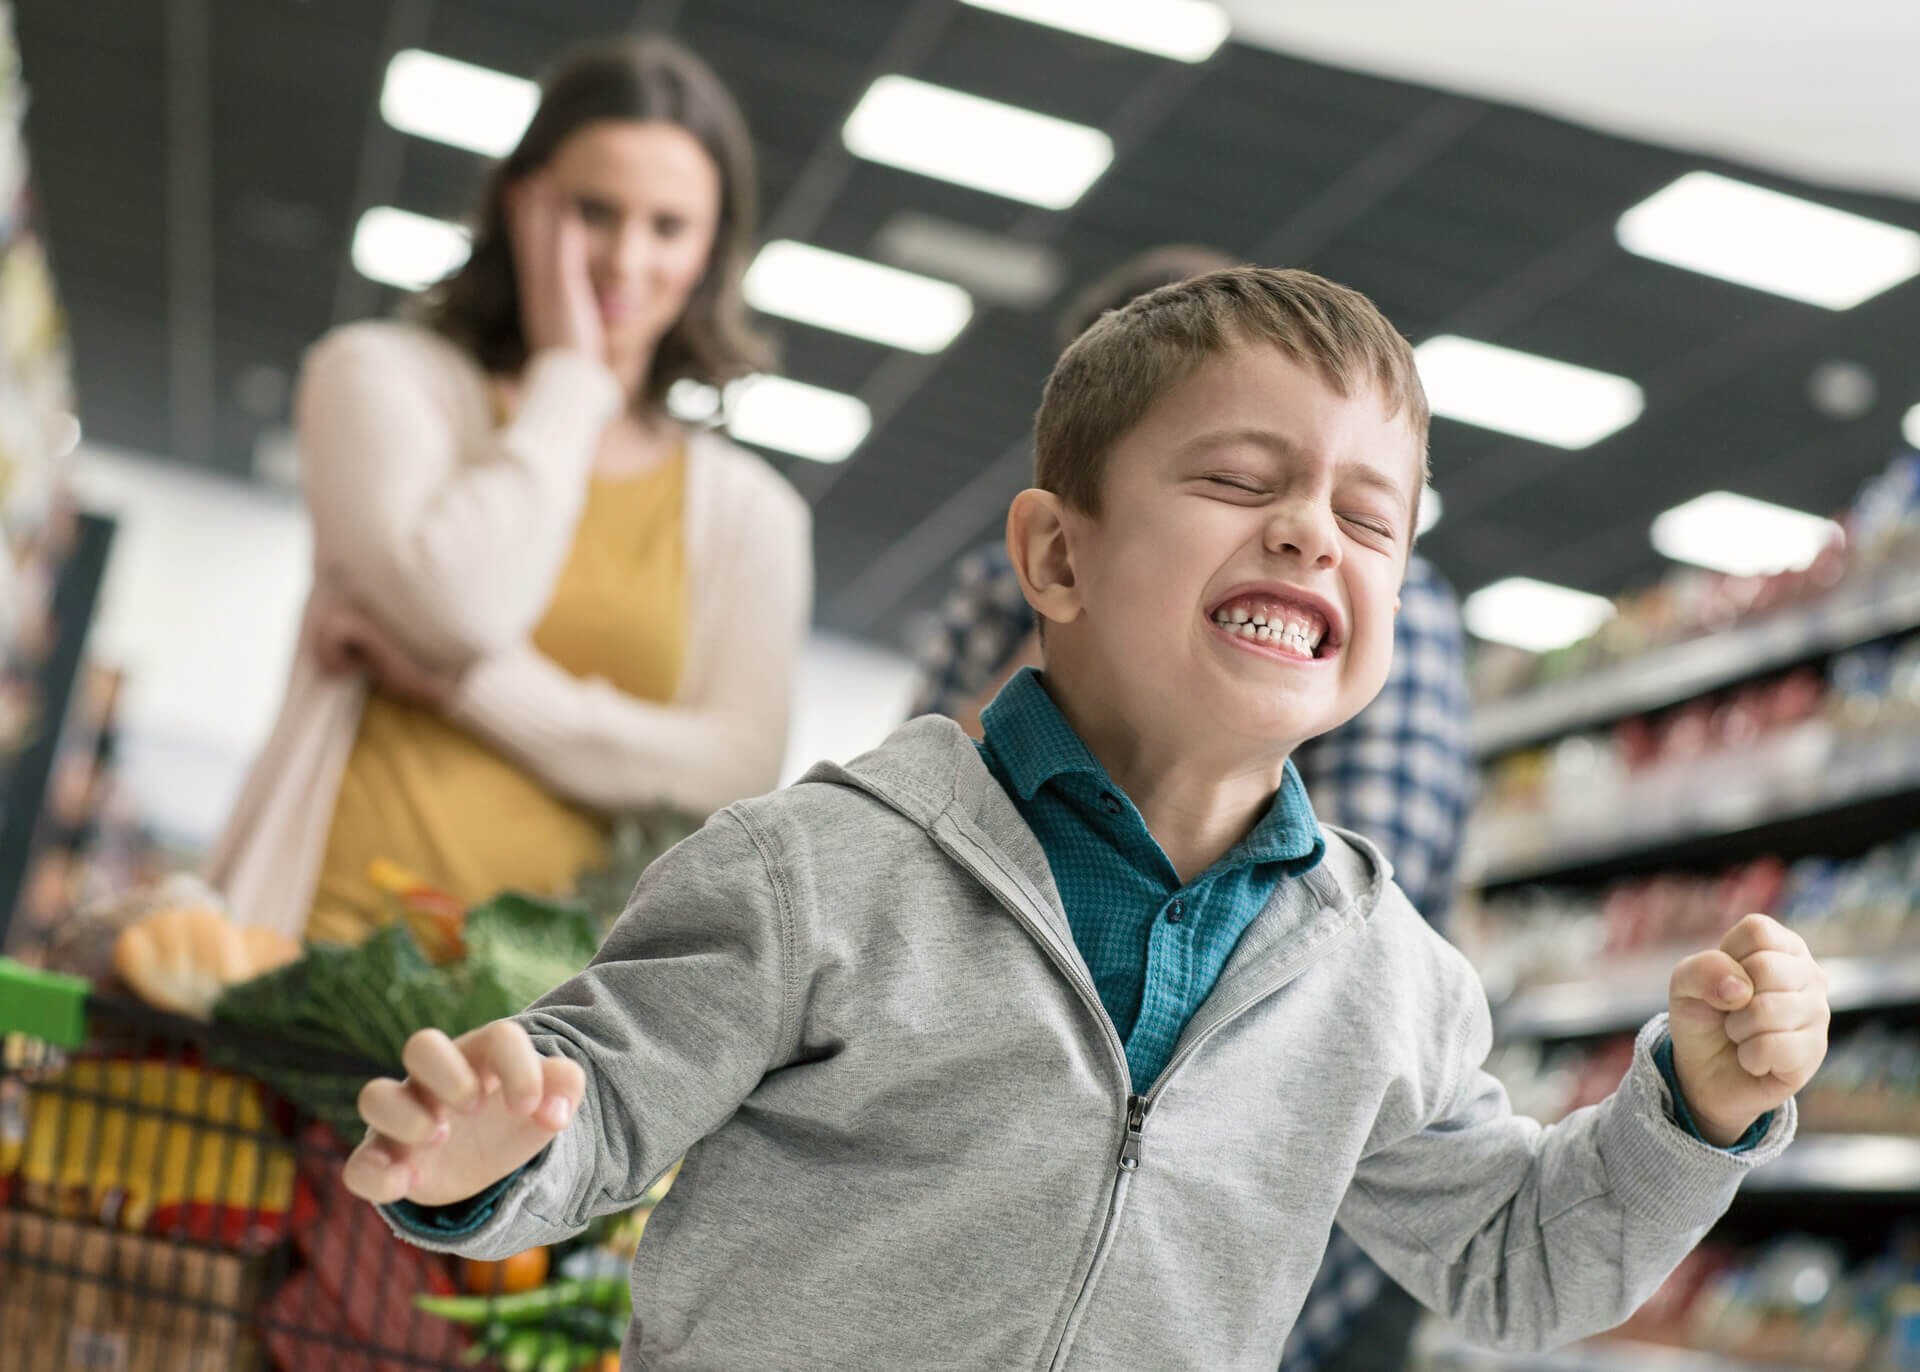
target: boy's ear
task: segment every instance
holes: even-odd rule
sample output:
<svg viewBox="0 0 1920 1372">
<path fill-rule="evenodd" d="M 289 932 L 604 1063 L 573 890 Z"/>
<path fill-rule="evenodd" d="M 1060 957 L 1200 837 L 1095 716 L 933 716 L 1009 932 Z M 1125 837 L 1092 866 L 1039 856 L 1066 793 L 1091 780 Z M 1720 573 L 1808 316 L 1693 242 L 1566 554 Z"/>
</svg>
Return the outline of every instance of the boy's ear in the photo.
<svg viewBox="0 0 1920 1372">
<path fill-rule="evenodd" d="M 1007 518 L 1006 547 L 1028 603 L 1043 620 L 1064 624 L 1077 618 L 1081 612 L 1080 592 L 1073 565 L 1070 535 L 1070 516 L 1057 494 L 1032 487 L 1015 496 Z"/>
</svg>

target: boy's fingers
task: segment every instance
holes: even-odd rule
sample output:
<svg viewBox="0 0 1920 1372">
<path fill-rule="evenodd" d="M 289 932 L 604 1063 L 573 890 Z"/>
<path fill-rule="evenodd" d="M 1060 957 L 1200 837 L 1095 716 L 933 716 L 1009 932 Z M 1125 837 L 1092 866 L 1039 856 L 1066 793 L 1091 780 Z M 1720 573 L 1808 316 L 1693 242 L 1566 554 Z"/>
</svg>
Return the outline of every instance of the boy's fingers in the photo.
<svg viewBox="0 0 1920 1372">
<path fill-rule="evenodd" d="M 390 1079 L 377 1079 L 367 1083 L 360 1092 L 357 1103 L 360 1115 L 375 1131 L 404 1146 L 422 1146 L 440 1142 L 445 1136 L 445 1122 L 439 1111 L 408 1084 Z"/>
<path fill-rule="evenodd" d="M 1820 975 L 1816 964 L 1808 956 L 1789 952 L 1768 950 L 1754 953 L 1741 960 L 1741 966 L 1758 991 L 1801 991 L 1814 984 Z"/>
<path fill-rule="evenodd" d="M 510 1112 L 524 1116 L 532 1114 L 540 1105 L 543 1097 L 543 1073 L 541 1056 L 522 1027 L 512 1020 L 498 1020 L 464 1036 L 457 1042 L 471 1067 L 482 1076 L 490 1074 L 498 1079 L 503 1098 Z"/>
<path fill-rule="evenodd" d="M 469 1110 L 478 1106 L 481 1099 L 480 1080 L 468 1058 L 445 1033 L 437 1029 L 426 1029 L 411 1035 L 403 1048 L 402 1062 L 415 1085 L 429 1096 L 456 1110 Z"/>
<path fill-rule="evenodd" d="M 1826 1019 L 1826 1004 L 1818 997 L 1803 991 L 1758 991 L 1746 1005 L 1727 1016 L 1727 1037 L 1738 1043 L 1744 1043 L 1756 1034 L 1772 1034 L 1812 1028 Z"/>
<path fill-rule="evenodd" d="M 1723 950 L 1707 950 L 1689 956 L 1677 964 L 1670 980 L 1669 995 L 1673 1001 L 1690 1000 L 1700 1001 L 1718 1011 L 1736 1010 L 1748 1002 L 1754 986 L 1740 964 Z"/>
<path fill-rule="evenodd" d="M 1750 914 L 1738 922 L 1722 940 L 1719 949 L 1742 963 L 1756 953 L 1769 951 L 1808 956 L 1809 950 L 1801 937 L 1772 918 L 1762 914 Z"/>
<path fill-rule="evenodd" d="M 585 1074 L 579 1064 L 563 1056 L 542 1058 L 543 1094 L 536 1116 L 539 1123 L 557 1132 L 565 1128 L 576 1114 L 585 1089 Z"/>
<path fill-rule="evenodd" d="M 376 1131 L 370 1131 L 366 1139 L 349 1157 L 343 1171 L 343 1180 L 350 1192 L 374 1204 L 390 1204 L 403 1198 L 413 1182 L 414 1170 L 406 1148 Z"/>
<path fill-rule="evenodd" d="M 1737 1046 L 1736 1055 L 1743 1070 L 1756 1077 L 1772 1075 L 1797 1088 L 1816 1068 L 1824 1054 L 1824 1043 L 1821 1035 L 1806 1030 L 1756 1035 Z"/>
</svg>

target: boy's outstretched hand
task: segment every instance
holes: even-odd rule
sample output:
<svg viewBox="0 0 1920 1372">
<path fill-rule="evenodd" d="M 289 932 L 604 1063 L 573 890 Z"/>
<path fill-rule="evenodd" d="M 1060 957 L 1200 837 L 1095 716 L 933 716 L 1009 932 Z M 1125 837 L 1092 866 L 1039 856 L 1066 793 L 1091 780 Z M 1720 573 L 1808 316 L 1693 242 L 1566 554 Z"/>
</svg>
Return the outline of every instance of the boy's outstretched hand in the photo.
<svg viewBox="0 0 1920 1372">
<path fill-rule="evenodd" d="M 344 1181 L 351 1192 L 378 1205 L 404 1199 L 422 1205 L 442 1205 L 473 1197 L 531 1160 L 572 1121 L 585 1090 L 585 1073 L 572 1059 L 541 1056 L 519 1023 L 501 1019 L 452 1040 L 440 1030 L 422 1030 L 409 1037 L 401 1058 L 409 1076 L 403 1081 L 384 1078 L 368 1082 L 358 1097 L 359 1110 L 370 1131 L 345 1164 Z"/>
<path fill-rule="evenodd" d="M 1669 1023 L 1675 1072 L 1687 1107 L 1702 1135 L 1717 1146 L 1730 1147 L 1765 1113 L 1780 1106 L 1806 1084 L 1825 1057 L 1830 1013 L 1827 998 L 1827 979 L 1800 936 L 1766 915 L 1752 914 L 1743 919 L 1724 938 L 1719 948 L 1683 958 L 1672 974 L 1669 993 Z"/>
</svg>

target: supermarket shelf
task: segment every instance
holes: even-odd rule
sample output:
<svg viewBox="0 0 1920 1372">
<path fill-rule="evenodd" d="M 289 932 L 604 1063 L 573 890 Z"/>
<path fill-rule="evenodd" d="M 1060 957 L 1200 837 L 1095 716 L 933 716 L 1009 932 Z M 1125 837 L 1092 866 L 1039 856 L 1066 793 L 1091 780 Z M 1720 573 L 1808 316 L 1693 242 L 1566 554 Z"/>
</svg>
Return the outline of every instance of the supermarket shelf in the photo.
<svg viewBox="0 0 1920 1372">
<path fill-rule="evenodd" d="M 1920 1196 L 1920 1138 L 1865 1134 L 1808 1134 L 1797 1139 L 1778 1160 L 1750 1172 L 1742 1184 L 1742 1194 L 1771 1195 L 1802 1194 L 1892 1194 Z"/>
<path fill-rule="evenodd" d="M 1829 848 L 1853 850 L 1909 832 L 1920 809 L 1920 770 L 1905 759 L 1889 755 L 1886 766 L 1865 774 L 1844 769 L 1821 772 L 1811 784 L 1795 788 L 1757 788 L 1735 793 L 1701 793 L 1698 809 L 1679 821 L 1654 813 L 1626 813 L 1609 825 L 1594 825 L 1576 834 L 1562 834 L 1525 851 L 1468 854 L 1462 879 L 1483 889 L 1550 880 L 1586 882 L 1643 871 L 1708 863 L 1727 863 L 1770 852 L 1805 854 Z"/>
<path fill-rule="evenodd" d="M 1909 571 L 1844 588 L 1818 603 L 1781 610 L 1755 623 L 1661 650 L 1578 678 L 1541 687 L 1476 710 L 1471 734 L 1474 750 L 1483 758 L 1644 711 L 1686 700 L 1711 690 L 1920 625 L 1920 574 Z"/>
<path fill-rule="evenodd" d="M 1598 1338 L 1549 1352 L 1520 1354 L 1498 1353 L 1469 1344 L 1435 1321 L 1426 1321 L 1416 1344 L 1416 1367 L 1454 1372 L 1779 1372 L 1790 1364 L 1748 1362 L 1722 1355 L 1623 1339 Z"/>
<path fill-rule="evenodd" d="M 1666 977 L 1678 952 L 1577 981 L 1529 988 L 1507 999 L 1495 1011 L 1495 1027 L 1504 1039 L 1568 1039 L 1632 1031 L 1666 1007 Z M 1829 977 L 1829 1002 L 1836 1013 L 1920 1004 L 1920 952 L 1873 957 L 1837 957 L 1820 959 Z"/>
</svg>

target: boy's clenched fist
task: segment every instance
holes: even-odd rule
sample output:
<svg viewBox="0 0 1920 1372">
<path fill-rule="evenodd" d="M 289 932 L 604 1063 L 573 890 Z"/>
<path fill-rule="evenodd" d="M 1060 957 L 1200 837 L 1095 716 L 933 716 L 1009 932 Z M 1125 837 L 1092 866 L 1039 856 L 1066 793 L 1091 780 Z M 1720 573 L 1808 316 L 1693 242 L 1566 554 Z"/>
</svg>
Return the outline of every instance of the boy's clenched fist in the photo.
<svg viewBox="0 0 1920 1372">
<path fill-rule="evenodd" d="M 1669 986 L 1669 1023 L 1675 1072 L 1687 1107 L 1704 1138 L 1722 1148 L 1736 1143 L 1759 1116 L 1780 1106 L 1806 1084 L 1825 1057 L 1830 1013 L 1827 998 L 1827 979 L 1800 936 L 1766 915 L 1748 915 L 1727 934 L 1718 949 L 1688 956 L 1675 967 Z"/>
</svg>

